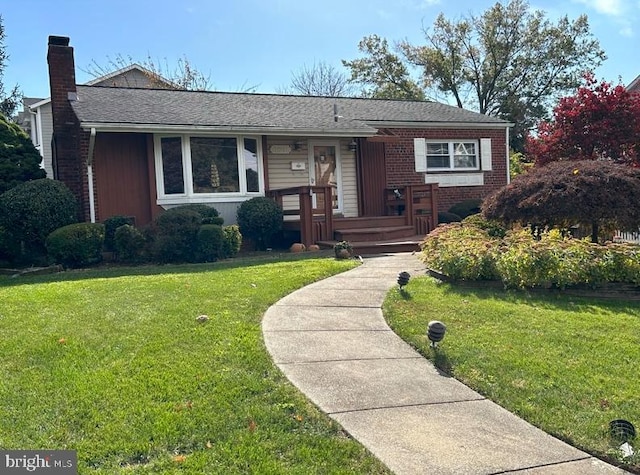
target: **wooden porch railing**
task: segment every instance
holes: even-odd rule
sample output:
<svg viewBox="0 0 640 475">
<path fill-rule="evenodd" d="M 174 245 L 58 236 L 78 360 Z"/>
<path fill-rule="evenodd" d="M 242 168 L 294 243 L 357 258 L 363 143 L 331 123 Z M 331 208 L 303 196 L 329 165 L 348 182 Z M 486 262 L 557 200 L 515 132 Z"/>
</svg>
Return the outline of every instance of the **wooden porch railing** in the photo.
<svg viewBox="0 0 640 475">
<path fill-rule="evenodd" d="M 386 204 L 387 214 L 403 214 L 405 217 L 405 222 L 407 226 L 414 226 L 417 235 L 426 235 L 438 225 L 438 197 L 437 199 L 438 188 L 438 184 L 425 184 L 423 185 L 408 185 L 404 187 L 386 189 L 385 204 Z"/>
<path fill-rule="evenodd" d="M 329 186 L 314 186 L 309 185 L 305 186 L 271 190 L 266 194 L 276 201 L 281 207 L 285 216 L 299 216 L 300 222 L 301 242 L 307 247 L 321 240 L 333 240 L 333 187 Z M 283 204 L 285 196 L 293 196 L 296 195 L 299 197 L 298 208 L 285 208 Z M 313 196 L 316 195 L 316 202 L 324 203 L 322 208 L 313 208 Z"/>
</svg>

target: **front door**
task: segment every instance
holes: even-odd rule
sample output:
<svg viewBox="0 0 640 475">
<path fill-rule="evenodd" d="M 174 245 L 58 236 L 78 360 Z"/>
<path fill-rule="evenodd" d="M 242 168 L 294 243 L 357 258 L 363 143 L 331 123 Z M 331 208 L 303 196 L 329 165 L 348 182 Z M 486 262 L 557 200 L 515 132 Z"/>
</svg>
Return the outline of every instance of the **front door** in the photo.
<svg viewBox="0 0 640 475">
<path fill-rule="evenodd" d="M 339 143 L 335 142 L 317 142 L 311 144 L 310 149 L 309 163 L 310 177 L 310 184 L 316 186 L 332 186 L 332 199 L 334 212 L 338 212 L 342 211 L 341 175 L 339 148 Z M 324 208 L 324 198 L 322 195 L 314 196 L 314 208 Z"/>
</svg>

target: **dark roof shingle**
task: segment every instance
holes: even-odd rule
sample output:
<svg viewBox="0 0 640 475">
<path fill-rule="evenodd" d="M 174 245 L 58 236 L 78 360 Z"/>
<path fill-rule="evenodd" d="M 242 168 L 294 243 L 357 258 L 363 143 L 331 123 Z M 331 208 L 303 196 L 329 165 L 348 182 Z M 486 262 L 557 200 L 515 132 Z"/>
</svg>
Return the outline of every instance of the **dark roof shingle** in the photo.
<svg viewBox="0 0 640 475">
<path fill-rule="evenodd" d="M 399 122 L 421 125 L 454 123 L 458 124 L 507 126 L 507 122 L 498 119 L 444 104 L 429 102 L 299 96 L 147 89 L 107 88 L 87 86 L 77 86 L 78 99 L 71 104 L 81 123 L 107 125 L 111 124 L 185 127 L 192 126 L 210 128 L 282 131 L 362 132 L 369 135 L 375 133 L 375 124 Z M 334 104 L 337 105 L 339 119 L 334 121 Z"/>
</svg>

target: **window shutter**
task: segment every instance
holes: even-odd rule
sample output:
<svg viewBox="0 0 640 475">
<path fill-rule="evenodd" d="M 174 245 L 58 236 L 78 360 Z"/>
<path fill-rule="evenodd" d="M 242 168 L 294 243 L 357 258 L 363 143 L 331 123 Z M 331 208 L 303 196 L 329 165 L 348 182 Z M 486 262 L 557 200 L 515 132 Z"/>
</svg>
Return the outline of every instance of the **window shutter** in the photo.
<svg viewBox="0 0 640 475">
<path fill-rule="evenodd" d="M 424 138 L 414 138 L 414 145 L 415 167 L 415 172 L 427 172 L 426 147 L 426 142 Z"/>
<path fill-rule="evenodd" d="M 480 145 L 481 165 L 483 171 L 492 171 L 492 163 L 491 142 L 491 138 L 481 138 L 480 141 Z"/>
</svg>

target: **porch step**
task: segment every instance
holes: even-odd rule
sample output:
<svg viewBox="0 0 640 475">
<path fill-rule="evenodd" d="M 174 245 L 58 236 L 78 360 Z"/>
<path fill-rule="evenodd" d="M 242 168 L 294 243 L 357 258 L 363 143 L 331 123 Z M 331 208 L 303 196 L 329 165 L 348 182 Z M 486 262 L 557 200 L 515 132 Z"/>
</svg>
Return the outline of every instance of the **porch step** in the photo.
<svg viewBox="0 0 640 475">
<path fill-rule="evenodd" d="M 378 217 L 336 218 L 333 219 L 334 229 L 342 230 L 349 229 L 359 229 L 371 227 L 394 227 L 406 225 L 406 216 L 380 216 Z"/>
<path fill-rule="evenodd" d="M 373 241 L 350 242 L 356 255 L 370 255 L 401 252 L 415 252 L 420 250 L 420 243 L 424 240 L 424 236 L 418 235 L 413 235 L 408 237 L 396 239 Z M 330 249 L 335 245 L 337 241 L 322 241 L 317 243 L 321 248 Z"/>
<path fill-rule="evenodd" d="M 368 227 L 364 228 L 338 229 L 334 229 L 334 236 L 337 241 L 362 242 L 379 241 L 383 241 L 409 237 L 415 235 L 415 230 L 413 226 L 403 226 Z"/>
</svg>

